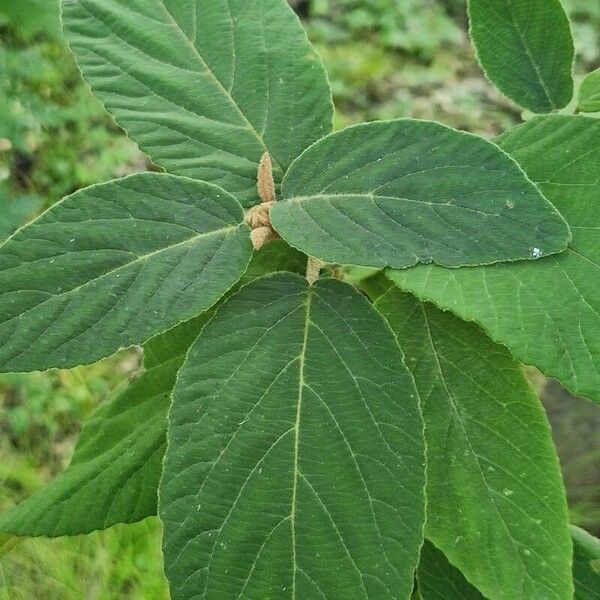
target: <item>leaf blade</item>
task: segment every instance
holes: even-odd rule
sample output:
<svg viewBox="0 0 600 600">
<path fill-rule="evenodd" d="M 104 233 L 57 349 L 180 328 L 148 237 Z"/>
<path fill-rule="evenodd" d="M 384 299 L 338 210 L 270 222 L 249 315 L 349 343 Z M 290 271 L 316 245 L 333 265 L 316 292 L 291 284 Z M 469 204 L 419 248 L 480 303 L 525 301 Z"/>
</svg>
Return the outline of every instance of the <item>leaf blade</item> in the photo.
<svg viewBox="0 0 600 600">
<path fill-rule="evenodd" d="M 495 344 L 478 328 L 396 289 L 392 288 L 376 301 L 376 307 L 387 319 L 398 338 L 422 399 L 427 451 L 427 513 L 426 535 L 484 596 L 492 600 L 561 600 L 572 596 L 571 552 L 567 508 L 558 462 L 543 409 L 525 379 L 520 366 L 505 349 Z"/>
<path fill-rule="evenodd" d="M 574 56 L 574 47 L 568 19 L 559 0 L 469 0 L 470 34 L 476 49 L 478 59 L 487 77 L 508 97 L 518 104 L 534 112 L 541 113 L 549 112 L 566 106 L 572 98 L 573 92 L 572 72 Z"/>
<path fill-rule="evenodd" d="M 600 327 L 600 298 L 597 292 L 600 283 L 598 221 L 597 198 L 600 191 L 595 175 L 600 167 L 599 139 L 600 125 L 596 119 L 580 116 L 549 116 L 536 118 L 511 130 L 499 139 L 500 144 L 516 158 L 544 193 L 562 213 L 570 224 L 574 236 L 568 250 L 559 256 L 548 257 L 530 264 L 499 265 L 450 271 L 432 266 L 389 272 L 391 279 L 400 287 L 455 313 L 462 318 L 479 323 L 494 340 L 507 346 L 523 363 L 534 365 L 547 375 L 557 378 L 574 393 L 600 402 Z"/>
<path fill-rule="evenodd" d="M 492 144 L 480 138 L 431 122 L 402 119 L 396 121 L 369 123 L 351 127 L 326 137 L 309 148 L 296 160 L 286 175 L 282 188 L 283 199 L 271 209 L 272 226 L 292 245 L 327 262 L 377 267 L 392 266 L 403 268 L 422 262 L 434 262 L 452 267 L 532 258 L 533 248 L 543 245 L 555 252 L 563 251 L 569 238 L 568 227 L 556 210 L 545 200 L 512 159 Z"/>
<path fill-rule="evenodd" d="M 96 360 L 130 345 L 144 342 L 157 333 L 191 317 L 212 305 L 243 275 L 252 253 L 247 226 L 243 222 L 243 211 L 236 199 L 215 186 L 169 175 L 140 174 L 77 192 L 51 208 L 38 219 L 19 231 L 0 247 L 0 340 L 0 370 L 30 370 L 72 366 Z"/>
<path fill-rule="evenodd" d="M 581 85 L 579 92 L 578 107 L 580 111 L 587 112 L 600 112 L 600 69 L 597 69 L 586 76 Z"/>
<path fill-rule="evenodd" d="M 63 4 L 65 31 L 83 72 L 94 92 L 131 136 L 152 159 L 172 173 L 216 183 L 237 196 L 247 207 L 257 202 L 256 175 L 261 155 L 267 150 L 277 163 L 276 177 L 280 177 L 293 159 L 308 145 L 332 130 L 331 93 L 324 68 L 291 8 L 282 0 L 254 3 L 238 0 L 222 0 L 211 2 L 176 0 L 111 0 L 99 4 L 91 0 Z"/>
<path fill-rule="evenodd" d="M 426 540 L 422 549 L 417 578 L 421 600 L 444 600 L 450 597 L 462 600 L 485 600 L 484 596 L 468 582 L 457 568 L 450 564 L 445 555 L 430 542 Z"/>
<path fill-rule="evenodd" d="M 348 597 L 409 598 L 421 535 L 423 463 L 416 395 L 390 332 L 363 299 L 347 285 L 331 280 L 322 280 L 310 289 L 300 277 L 281 274 L 251 283 L 224 305 L 198 339 L 179 378 L 170 419 L 170 437 L 161 489 L 159 511 L 165 527 L 165 560 L 173 598 L 250 596 L 288 598 L 349 593 Z M 401 399 L 402 428 L 412 440 L 390 439 L 390 433 L 400 423 L 385 404 L 399 405 L 393 390 Z M 374 399 L 373 369 L 388 399 L 381 403 Z M 405 482 L 389 485 L 388 468 Z M 242 340 L 232 335 L 242 321 L 246 326 Z M 314 547 L 327 548 L 327 559 L 315 557 Z M 391 491 L 404 490 L 405 509 Z M 359 349 L 340 342 L 350 336 L 359 342 Z M 403 445 L 403 463 L 397 463 L 398 444 Z M 379 540 L 375 520 L 388 541 Z M 363 367 L 356 364 L 357 352 L 363 356 Z M 339 393 L 328 384 L 335 379 Z M 223 382 L 215 385 L 215 372 Z M 214 439 L 206 441 L 210 430 Z"/>
</svg>

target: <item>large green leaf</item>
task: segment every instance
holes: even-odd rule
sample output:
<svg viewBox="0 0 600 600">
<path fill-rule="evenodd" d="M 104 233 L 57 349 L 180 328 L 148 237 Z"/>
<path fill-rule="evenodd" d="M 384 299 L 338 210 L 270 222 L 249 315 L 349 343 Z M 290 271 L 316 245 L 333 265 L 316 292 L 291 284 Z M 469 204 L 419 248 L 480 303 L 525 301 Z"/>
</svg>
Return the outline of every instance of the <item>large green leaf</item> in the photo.
<svg viewBox="0 0 600 600">
<path fill-rule="evenodd" d="M 573 82 L 572 73 L 574 49 L 569 22 L 559 0 L 469 0 L 470 32 L 478 57 L 487 77 L 507 96 L 520 105 L 534 112 L 543 113 L 552 111 L 568 104 L 573 94 Z"/>
<path fill-rule="evenodd" d="M 444 554 L 427 540 L 422 547 L 417 576 L 421 600 L 485 600 L 478 590 L 469 583 L 458 569 L 450 564 Z"/>
<path fill-rule="evenodd" d="M 295 161 L 285 177 L 282 189 L 283 199 L 271 209 L 272 224 L 287 242 L 303 251 L 329 262 L 379 267 L 386 266 L 404 267 L 432 262 L 448 266 L 471 265 L 535 257 L 534 248 L 543 247 L 546 252 L 561 252 L 566 246 L 570 233 L 563 219 L 543 197 L 509 156 L 484 139 L 431 122 L 402 119 L 354 126 L 329 136 L 313 145 Z"/>
<path fill-rule="evenodd" d="M 520 366 L 503 347 L 496 345 L 478 328 L 392 287 L 375 305 L 388 320 L 397 336 L 415 380 L 421 399 L 425 425 L 427 456 L 427 518 L 426 535 L 489 600 L 567 600 L 572 596 L 571 550 L 566 503 L 558 464 L 547 423 L 540 403 L 526 382 Z"/>
<path fill-rule="evenodd" d="M 600 600 L 600 540 L 592 536 L 582 529 L 572 526 L 571 530 L 573 541 L 574 550 L 573 567 L 575 587 L 575 600 Z"/>
<path fill-rule="evenodd" d="M 251 246 L 242 208 L 234 198 L 218 187 L 185 178 L 156 174 L 139 174 L 130 177 L 85 189 L 63 200 L 25 228 L 20 230 L 0 248 L 0 371 L 19 371 L 72 366 L 93 361 L 132 344 L 144 342 L 157 333 L 188 319 L 214 304 L 243 275 L 251 256 Z"/>
<path fill-rule="evenodd" d="M 586 76 L 581 85 L 579 92 L 578 108 L 584 112 L 600 112 L 600 69 L 597 69 Z"/>
<path fill-rule="evenodd" d="M 331 95 L 323 65 L 308 41 L 297 18 L 285 0 L 67 0 L 62 4 L 65 32 L 84 75 L 95 93 L 131 136 L 152 159 L 170 172 L 216 183 L 234 194 L 247 206 L 257 202 L 256 175 L 261 155 L 268 150 L 276 164 L 275 174 L 278 179 L 295 157 L 312 142 L 332 131 Z"/>
<path fill-rule="evenodd" d="M 177 372 L 184 360 L 189 348 L 201 330 L 214 314 L 213 307 L 198 316 L 154 337 L 144 345 L 144 364 L 146 371 L 125 390 L 96 412 L 84 428 L 70 465 L 65 473 L 20 505 L 0 516 L 0 531 L 22 536 L 53 536 L 74 535 L 108 527 L 118 523 L 131 523 L 156 514 L 156 498 L 164 454 L 169 403 Z M 302 270 L 307 259 L 281 241 L 269 243 L 255 254 L 242 280 L 251 281 L 267 272 L 274 266 Z"/>
<path fill-rule="evenodd" d="M 113 399 L 100 407 L 85 426 L 75 450 L 71 463 L 63 474 L 16 507 L 0 515 L 0 532 L 29 537 L 76 535 L 106 528 L 118 523 L 132 523 L 156 514 L 157 493 L 165 447 L 167 412 L 176 375 L 185 355 L 181 355 L 144 373 Z"/>
<path fill-rule="evenodd" d="M 508 346 L 520 361 L 536 366 L 547 375 L 556 377 L 573 392 L 600 401 L 600 179 L 600 121 L 591 117 L 551 116 L 536 118 L 510 131 L 499 139 L 502 147 L 513 155 L 568 221 L 573 232 L 573 239 L 566 253 L 534 262 L 468 269 L 450 270 L 431 266 L 392 272 L 391 277 L 399 286 L 454 312 L 464 319 L 475 321 L 482 325 L 493 339 Z"/>
<path fill-rule="evenodd" d="M 320 280 L 311 288 L 299 275 L 279 274 L 253 281 L 223 305 L 195 342 L 179 375 L 170 416 L 169 442 L 160 492 L 159 513 L 165 526 L 164 543 L 166 568 L 174 600 L 198 598 L 266 598 L 289 599 L 328 598 L 409 599 L 422 536 L 424 513 L 424 455 L 422 423 L 414 384 L 390 330 L 365 299 L 351 287 L 336 280 Z"/>
</svg>

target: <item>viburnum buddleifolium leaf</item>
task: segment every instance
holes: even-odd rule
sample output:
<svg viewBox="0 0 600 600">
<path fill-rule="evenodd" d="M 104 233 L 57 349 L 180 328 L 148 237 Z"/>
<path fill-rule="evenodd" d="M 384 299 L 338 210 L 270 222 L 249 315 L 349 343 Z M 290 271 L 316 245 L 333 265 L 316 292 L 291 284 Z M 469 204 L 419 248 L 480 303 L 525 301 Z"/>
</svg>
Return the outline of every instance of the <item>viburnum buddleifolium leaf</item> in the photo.
<svg viewBox="0 0 600 600">
<path fill-rule="evenodd" d="M 196 315 L 214 304 L 243 274 L 249 262 L 252 250 L 242 208 L 235 198 L 216 186 L 184 178 L 161 174 L 138 174 L 127 178 L 84 189 L 61 201 L 0 246 L 0 371 L 23 371 L 88 363 L 113 353 L 120 348 L 147 341 L 152 336 Z"/>
<path fill-rule="evenodd" d="M 575 589 L 575 600 L 600 600 L 600 540 L 591 535 L 578 527 L 572 526 L 571 531 L 574 549 L 573 566 Z"/>
<path fill-rule="evenodd" d="M 168 407 L 177 372 L 184 360 L 189 348 L 204 326 L 214 314 L 216 308 L 212 308 L 196 317 L 154 337 L 144 345 L 144 373 L 93 415 L 84 428 L 70 465 L 64 473 L 20 505 L 0 516 L 0 532 L 29 537 L 75 535 L 109 527 L 117 523 L 131 523 L 156 514 L 158 482 L 161 476 L 166 437 Z M 255 254 L 242 280 L 247 282 L 264 274 L 274 265 L 300 270 L 300 258 L 303 257 L 302 270 L 306 269 L 306 258 L 279 239 L 267 245 Z"/>
<path fill-rule="evenodd" d="M 427 521 L 425 534 L 485 597 L 491 600 L 566 600 L 572 597 L 571 549 L 566 502 L 558 462 L 543 409 L 524 377 L 521 367 L 502 346 L 495 344 L 477 327 L 394 288 L 378 299 L 375 306 L 387 319 L 396 334 L 420 394 L 424 419 L 427 454 Z"/>
<path fill-rule="evenodd" d="M 41 536 L 53 537 L 82 534 L 109 527 L 118 523 L 132 523 L 156 514 L 157 493 L 165 447 L 167 414 L 176 374 L 184 359 L 184 353 L 148 370 L 95 412 L 84 427 L 69 467 L 51 483 L 14 508 L 0 515 L 0 532 L 26 537 Z"/>
<path fill-rule="evenodd" d="M 305 252 L 328 262 L 378 267 L 389 266 L 404 268 L 423 262 L 455 267 L 531 258 L 535 247 L 543 247 L 552 253 L 565 250 L 570 231 L 562 218 L 510 157 L 486 140 L 436 123 L 409 119 L 354 125 L 327 137 L 308 148 L 291 166 L 282 185 L 283 200 L 276 203 L 271 210 L 272 224 L 287 242 Z"/>
<path fill-rule="evenodd" d="M 190 350 L 178 378 L 171 409 L 167 452 L 159 497 L 159 513 L 164 525 L 165 563 L 173 600 L 236 598 L 306 599 L 310 598 L 409 599 L 421 541 L 424 516 L 424 440 L 416 389 L 391 331 L 363 296 L 350 286 L 335 280 L 319 280 L 312 288 L 299 276 L 281 273 L 256 280 L 226 302 L 204 329 Z"/>
<path fill-rule="evenodd" d="M 471 585 L 457 568 L 450 564 L 445 555 L 430 542 L 426 540 L 421 550 L 421 552 L 417 576 L 420 600 L 486 600 L 476 588 Z"/>
<path fill-rule="evenodd" d="M 522 363 L 534 365 L 547 375 L 556 377 L 573 392 L 600 402 L 600 179 L 600 121 L 591 117 L 558 115 L 536 118 L 507 132 L 498 140 L 502 147 L 514 156 L 551 202 L 560 210 L 571 226 L 573 239 L 566 252 L 534 262 L 454 270 L 430 266 L 391 272 L 390 276 L 396 284 L 423 299 L 430 299 L 442 308 L 451 310 L 464 319 L 479 322 L 493 339 L 507 346 Z M 539 246 L 539 254 L 545 255 L 545 247 Z"/>
<path fill-rule="evenodd" d="M 574 54 L 574 47 L 568 18 L 559 0 L 469 0 L 470 33 L 480 63 L 487 77 L 509 98 L 521 106 L 534 112 L 545 113 L 566 106 L 573 96 L 573 79 L 572 74 Z"/>
<path fill-rule="evenodd" d="M 583 112 L 600 112 L 600 69 L 597 69 L 586 76 L 582 83 L 579 91 L 578 108 Z"/>
<path fill-rule="evenodd" d="M 307 38 L 298 19 L 285 0 L 75 0 L 64 0 L 63 5 L 64 30 L 82 71 L 95 93 L 129 134 L 154 161 L 172 173 L 216 183 L 236 196 L 247 207 L 257 202 L 256 174 L 261 155 L 268 150 L 275 164 L 275 177 L 278 181 L 293 159 L 311 143 L 330 132 L 332 127 L 331 93 L 323 65 Z"/>
</svg>

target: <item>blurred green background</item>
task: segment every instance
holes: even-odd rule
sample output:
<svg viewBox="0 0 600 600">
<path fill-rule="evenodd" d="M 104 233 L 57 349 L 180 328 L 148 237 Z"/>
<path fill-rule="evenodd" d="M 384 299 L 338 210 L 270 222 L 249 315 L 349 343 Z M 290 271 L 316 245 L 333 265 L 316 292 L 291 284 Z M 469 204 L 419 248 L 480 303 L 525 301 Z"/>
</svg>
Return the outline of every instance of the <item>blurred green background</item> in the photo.
<svg viewBox="0 0 600 600">
<path fill-rule="evenodd" d="M 360 121 L 405 116 L 433 119 L 490 137 L 520 121 L 521 113 L 486 81 L 476 63 L 466 33 L 465 0 L 289 0 L 302 17 L 330 72 L 337 111 L 336 128 Z M 0 240 L 11 234 L 20 224 L 77 188 L 148 168 L 152 166 L 91 96 L 61 38 L 56 0 L 0 0 Z M 131 351 L 90 366 L 67 371 L 0 376 L 0 510 L 20 502 L 67 466 L 83 420 L 121 382 L 132 376 L 139 367 L 139 355 Z M 153 518 L 137 525 L 118 527 L 86 537 L 24 541 L 13 547 L 0 537 L 0 600 L 166 600 L 168 596 L 161 566 L 159 523 Z M 527 371 L 549 412 L 568 490 L 574 522 L 600 535 L 600 449 L 595 441 L 600 425 L 600 411 L 585 400 L 573 398 L 555 382 L 546 380 L 534 370 Z M 572 18 L 577 51 L 577 78 L 600 65 L 600 0 L 563 0 Z"/>
</svg>

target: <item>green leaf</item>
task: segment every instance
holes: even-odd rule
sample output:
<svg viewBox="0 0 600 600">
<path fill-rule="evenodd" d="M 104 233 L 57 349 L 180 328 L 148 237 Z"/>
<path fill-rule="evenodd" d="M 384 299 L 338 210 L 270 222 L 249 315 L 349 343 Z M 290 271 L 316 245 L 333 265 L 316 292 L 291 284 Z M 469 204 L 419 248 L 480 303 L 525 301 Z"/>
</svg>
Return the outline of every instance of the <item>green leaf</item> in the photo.
<svg viewBox="0 0 600 600">
<path fill-rule="evenodd" d="M 0 249 L 0 371 L 15 371 L 67 367 L 90 362 L 113 353 L 120 348 L 144 342 L 154 335 L 196 315 L 214 304 L 243 275 L 251 256 L 251 246 L 242 208 L 232 196 L 215 186 L 184 178 L 157 174 L 139 174 L 130 177 L 85 189 L 63 200 L 8 240 Z"/>
<path fill-rule="evenodd" d="M 198 316 L 154 337 L 144 345 L 144 364 L 146 371 L 125 390 L 96 412 L 84 428 L 70 466 L 62 475 L 20 505 L 0 516 L 0 532 L 29 537 L 75 535 L 109 527 L 117 523 L 132 523 L 156 514 L 158 484 L 161 474 L 165 447 L 168 408 L 177 373 L 190 347 L 204 326 L 215 314 L 212 308 Z M 262 275 L 267 271 L 269 259 L 280 267 L 300 268 L 300 254 L 281 241 L 269 243 L 255 254 L 243 279 L 247 281 Z"/>
<path fill-rule="evenodd" d="M 331 93 L 324 68 L 295 15 L 285 0 L 212 0 L 68 0 L 63 3 L 63 17 L 65 32 L 83 73 L 93 90 L 128 133 L 154 161 L 172 173 L 216 183 L 237 196 L 246 207 L 257 202 L 256 175 L 261 155 L 268 150 L 276 164 L 275 175 L 278 180 L 294 158 L 311 143 L 332 130 Z"/>
<path fill-rule="evenodd" d="M 427 540 L 422 547 L 417 576 L 421 600 L 485 600 L 478 590 L 469 583 L 458 569 L 450 564 L 444 554 Z"/>
<path fill-rule="evenodd" d="M 14 508 L 0 515 L 0 532 L 29 537 L 40 536 L 54 537 L 87 533 L 121 523 L 132 523 L 156 514 L 157 502 L 157 491 L 165 448 L 167 412 L 177 372 L 186 354 L 146 371 L 113 399 L 99 408 L 84 427 L 69 467 L 51 483 Z"/>
<path fill-rule="evenodd" d="M 173 600 L 200 598 L 334 598 L 409 599 L 421 541 L 424 516 L 424 454 L 422 424 L 415 387 L 392 333 L 365 298 L 345 283 L 324 278 L 311 287 L 298 275 L 278 274 L 256 280 L 225 303 L 192 346 L 178 379 L 171 411 L 168 447 L 160 493 L 159 513 L 164 524 L 165 563 Z"/>
<path fill-rule="evenodd" d="M 584 112 L 600 112 L 600 69 L 597 69 L 586 76 L 581 85 L 579 92 L 578 109 Z"/>
<path fill-rule="evenodd" d="M 567 106 L 573 95 L 573 82 L 572 73 L 574 54 L 574 47 L 568 19 L 559 0 L 469 0 L 470 32 L 479 61 L 487 77 L 509 98 L 523 107 L 537 113 L 545 113 Z"/>
<path fill-rule="evenodd" d="M 478 322 L 494 340 L 506 345 L 521 362 L 534 365 L 547 375 L 557 378 L 574 393 L 588 397 L 600 403 L 600 200 L 600 120 L 581 116 L 550 116 L 536 118 L 513 129 L 499 139 L 502 147 L 514 156 L 547 197 L 565 216 L 573 232 L 573 239 L 566 253 L 534 262 L 471 269 L 449 270 L 433 266 L 393 272 L 390 276 L 396 284 L 423 299 L 430 299 L 442 308 L 451 310 L 464 319 Z"/>
<path fill-rule="evenodd" d="M 489 600 L 565 600 L 572 597 L 571 550 L 566 503 L 558 464 L 547 421 L 537 398 L 526 382 L 520 366 L 504 348 L 494 343 L 478 328 L 396 289 L 392 288 L 376 302 L 376 307 L 388 320 L 397 337 L 416 382 L 422 404 L 427 452 L 427 516 L 426 535 Z"/>
<path fill-rule="evenodd" d="M 574 549 L 573 569 L 575 584 L 575 600 L 596 600 L 600 599 L 600 540 L 599 540 L 580 528 L 572 526 L 571 531 Z"/>
<path fill-rule="evenodd" d="M 282 188 L 283 199 L 271 209 L 272 224 L 287 242 L 305 252 L 328 262 L 378 267 L 391 266 L 401 268 L 432 261 L 447 266 L 470 265 L 531 258 L 534 247 L 543 247 L 549 252 L 560 252 L 567 246 L 569 231 L 563 219 L 507 155 L 484 139 L 431 122 L 402 119 L 354 126 L 329 136 L 313 145 L 295 161 L 285 177 Z"/>
</svg>

